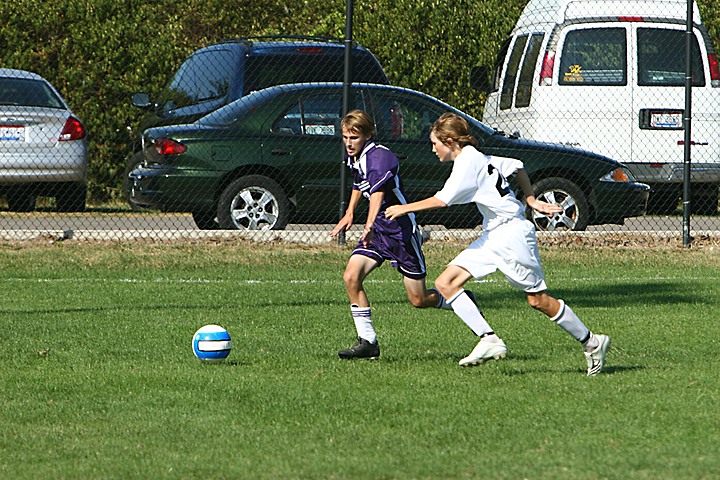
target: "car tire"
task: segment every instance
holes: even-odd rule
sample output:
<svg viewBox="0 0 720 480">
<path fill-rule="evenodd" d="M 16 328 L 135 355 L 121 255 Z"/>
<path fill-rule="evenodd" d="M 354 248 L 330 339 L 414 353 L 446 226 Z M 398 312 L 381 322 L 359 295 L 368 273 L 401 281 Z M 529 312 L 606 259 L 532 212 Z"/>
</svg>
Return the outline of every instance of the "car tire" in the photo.
<svg viewBox="0 0 720 480">
<path fill-rule="evenodd" d="M 219 197 L 217 216 L 220 228 L 225 229 L 248 230 L 283 230 L 289 221 L 290 205 L 288 198 L 278 183 L 268 177 L 257 175 L 252 175 L 236 179 L 229 184 Z"/>
<path fill-rule="evenodd" d="M 22 189 L 8 193 L 7 197 L 8 209 L 12 212 L 30 212 L 35 210 L 36 204 L 36 197 L 32 191 Z"/>
<path fill-rule="evenodd" d="M 219 228 L 219 225 L 216 219 L 215 213 L 210 212 L 200 211 L 192 212 L 192 217 L 197 227 L 202 230 L 215 230 Z"/>
<path fill-rule="evenodd" d="M 550 203 L 559 204 L 563 207 L 563 212 L 549 216 L 535 211 L 531 207 L 526 207 L 526 217 L 535 224 L 537 231 L 582 231 L 587 228 L 590 218 L 590 209 L 586 196 L 578 185 L 567 179 L 556 177 L 550 177 L 539 181 L 532 186 L 537 199 Z"/>
<path fill-rule="evenodd" d="M 84 184 L 68 184 L 66 188 L 55 196 L 56 207 L 59 212 L 84 212 L 86 208 L 87 188 Z"/>
</svg>

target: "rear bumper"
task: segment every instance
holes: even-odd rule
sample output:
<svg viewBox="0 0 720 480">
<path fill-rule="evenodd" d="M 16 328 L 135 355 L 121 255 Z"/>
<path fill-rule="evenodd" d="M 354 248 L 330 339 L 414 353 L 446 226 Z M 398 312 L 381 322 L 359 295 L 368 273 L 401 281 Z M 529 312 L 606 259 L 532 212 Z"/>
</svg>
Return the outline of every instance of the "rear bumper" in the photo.
<svg viewBox="0 0 720 480">
<path fill-rule="evenodd" d="M 126 190 L 127 197 L 132 204 L 144 208 L 153 208 L 171 212 L 212 211 L 215 207 L 215 194 L 220 181 L 220 173 L 211 171 L 186 170 L 165 166 L 143 167 L 130 172 Z"/>
</svg>

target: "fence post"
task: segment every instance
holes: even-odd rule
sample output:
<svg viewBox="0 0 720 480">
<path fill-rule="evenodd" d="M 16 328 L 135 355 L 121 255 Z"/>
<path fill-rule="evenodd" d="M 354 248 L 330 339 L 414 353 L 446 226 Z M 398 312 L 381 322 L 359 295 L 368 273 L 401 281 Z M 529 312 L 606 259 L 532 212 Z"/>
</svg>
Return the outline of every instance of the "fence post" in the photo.
<svg viewBox="0 0 720 480">
<path fill-rule="evenodd" d="M 687 0 L 686 36 L 685 53 L 685 104 L 683 121 L 684 135 L 683 189 L 683 220 L 682 224 L 683 236 L 683 245 L 689 247 L 691 243 L 690 228 L 691 194 L 691 180 L 690 176 L 691 154 L 692 139 L 691 132 L 692 100 L 692 62 L 693 28 L 693 0 Z"/>
<path fill-rule="evenodd" d="M 353 8 L 353 0 L 346 0 L 346 18 L 345 43 L 344 72 L 343 95 L 342 118 L 348 113 L 351 104 L 350 97 L 351 93 L 350 88 L 352 82 L 353 70 L 353 62 L 352 51 L 353 47 L 352 32 Z M 339 209 L 339 218 L 343 217 L 347 208 L 346 199 L 346 167 L 344 159 L 345 155 L 344 145 L 342 145 L 340 167 Z M 338 235 L 338 245 L 345 245 L 345 232 L 341 231 Z"/>
</svg>

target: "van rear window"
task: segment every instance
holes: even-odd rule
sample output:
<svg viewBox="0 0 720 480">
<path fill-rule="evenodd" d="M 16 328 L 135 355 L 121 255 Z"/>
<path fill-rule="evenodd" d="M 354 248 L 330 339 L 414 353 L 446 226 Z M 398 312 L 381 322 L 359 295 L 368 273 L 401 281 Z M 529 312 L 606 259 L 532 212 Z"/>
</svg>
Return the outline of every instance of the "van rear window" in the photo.
<svg viewBox="0 0 720 480">
<path fill-rule="evenodd" d="M 563 45 L 558 82 L 561 85 L 627 85 L 627 59 L 626 30 L 622 28 L 595 28 L 574 30 L 568 32 Z"/>
<path fill-rule="evenodd" d="M 676 29 L 638 28 L 638 86 L 683 86 L 685 82 L 685 31 Z M 705 81 L 702 58 L 697 39 L 694 35 L 692 41 L 692 77 L 694 86 L 705 86 Z"/>
</svg>

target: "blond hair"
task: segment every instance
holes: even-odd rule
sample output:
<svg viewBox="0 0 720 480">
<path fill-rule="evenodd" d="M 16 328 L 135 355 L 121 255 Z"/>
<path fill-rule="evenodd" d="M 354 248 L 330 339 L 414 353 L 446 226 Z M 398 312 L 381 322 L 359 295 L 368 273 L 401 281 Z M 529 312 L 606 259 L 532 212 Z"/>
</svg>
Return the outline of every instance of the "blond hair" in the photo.
<svg viewBox="0 0 720 480">
<path fill-rule="evenodd" d="M 348 131 L 359 133 L 367 137 L 371 138 L 375 136 L 376 132 L 374 121 L 372 119 L 364 110 L 352 110 L 346 114 L 341 123 L 341 128 L 345 129 Z"/>
</svg>

